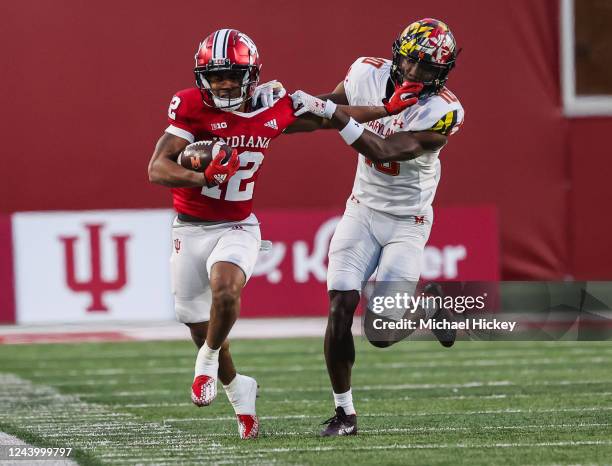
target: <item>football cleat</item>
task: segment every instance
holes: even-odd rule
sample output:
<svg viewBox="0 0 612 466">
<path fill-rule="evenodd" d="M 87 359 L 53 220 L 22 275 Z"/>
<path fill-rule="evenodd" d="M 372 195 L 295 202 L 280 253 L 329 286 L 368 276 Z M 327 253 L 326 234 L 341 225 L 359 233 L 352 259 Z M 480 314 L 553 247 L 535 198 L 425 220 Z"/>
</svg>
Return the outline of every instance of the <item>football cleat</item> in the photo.
<svg viewBox="0 0 612 466">
<path fill-rule="evenodd" d="M 332 417 L 322 423 L 322 425 L 327 424 L 327 427 L 321 432 L 320 436 L 336 436 L 357 435 L 357 418 L 356 414 L 351 415 L 347 415 L 342 407 L 337 407 L 335 416 Z"/>
<path fill-rule="evenodd" d="M 452 347 L 456 339 L 457 333 L 456 329 L 438 329 L 432 328 L 432 332 L 441 345 L 445 347 Z M 452 310 L 440 306 L 431 318 L 437 321 L 443 321 L 454 322 L 455 320 Z M 444 294 L 439 284 L 433 283 L 429 283 L 423 288 L 423 293 L 434 296 L 444 297 Z"/>
<path fill-rule="evenodd" d="M 199 375 L 194 380 L 191 391 L 191 398 L 194 404 L 199 407 L 210 405 L 216 397 L 217 393 L 217 383 L 216 379 L 206 375 Z"/>
<path fill-rule="evenodd" d="M 259 421 L 257 415 L 242 415 L 238 414 L 237 416 L 238 426 L 240 438 L 244 440 L 249 439 L 253 439 L 257 438 L 259 431 Z"/>
</svg>

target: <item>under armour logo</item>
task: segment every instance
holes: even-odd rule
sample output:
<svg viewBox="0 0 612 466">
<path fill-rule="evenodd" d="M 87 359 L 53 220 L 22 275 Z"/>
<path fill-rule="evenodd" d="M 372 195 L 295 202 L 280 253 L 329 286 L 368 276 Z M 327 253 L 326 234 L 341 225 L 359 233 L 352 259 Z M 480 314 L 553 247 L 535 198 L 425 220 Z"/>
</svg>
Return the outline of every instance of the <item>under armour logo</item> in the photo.
<svg viewBox="0 0 612 466">
<path fill-rule="evenodd" d="M 415 224 L 424 224 L 425 216 L 414 216 L 415 222 Z"/>
<path fill-rule="evenodd" d="M 403 123 L 399 118 L 395 118 L 393 121 L 393 126 L 396 126 L 400 128 L 401 130 L 403 127 Z"/>
</svg>

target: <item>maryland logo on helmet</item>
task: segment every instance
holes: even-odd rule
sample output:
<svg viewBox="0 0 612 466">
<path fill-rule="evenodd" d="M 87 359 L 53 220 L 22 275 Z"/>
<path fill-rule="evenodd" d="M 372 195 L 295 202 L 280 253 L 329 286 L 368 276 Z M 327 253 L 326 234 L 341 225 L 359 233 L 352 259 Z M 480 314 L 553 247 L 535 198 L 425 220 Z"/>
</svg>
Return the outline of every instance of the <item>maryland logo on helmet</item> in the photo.
<svg viewBox="0 0 612 466">
<path fill-rule="evenodd" d="M 454 66 L 458 51 L 455 39 L 449 27 L 442 21 L 431 18 L 425 18 L 412 23 L 405 28 L 393 44 L 393 60 L 392 77 L 397 84 L 402 79 L 399 70 L 399 61 L 401 57 L 406 57 L 416 62 L 427 64 L 439 72 L 436 79 L 425 84 L 425 93 L 437 93 L 442 89 L 450 71 Z"/>
<path fill-rule="evenodd" d="M 399 39 L 399 53 L 404 56 L 411 56 L 416 59 L 429 61 L 434 63 L 443 64 L 448 62 L 454 60 L 456 44 L 453 36 L 447 25 L 441 21 L 428 18 L 410 24 L 400 35 Z"/>
</svg>

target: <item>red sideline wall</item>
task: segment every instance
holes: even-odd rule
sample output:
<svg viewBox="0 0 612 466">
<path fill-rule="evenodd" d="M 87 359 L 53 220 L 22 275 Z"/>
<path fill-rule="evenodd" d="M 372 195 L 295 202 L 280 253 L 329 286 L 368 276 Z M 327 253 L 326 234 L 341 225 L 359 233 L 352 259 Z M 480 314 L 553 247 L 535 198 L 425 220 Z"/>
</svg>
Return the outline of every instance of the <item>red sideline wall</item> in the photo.
<svg viewBox="0 0 612 466">
<path fill-rule="evenodd" d="M 5 323 L 11 323 L 15 321 L 15 295 L 14 286 L 12 241 L 11 220 L 9 215 L 0 214 L 0 324 Z"/>
<path fill-rule="evenodd" d="M 412 20 L 426 16 L 440 17 L 450 24 L 463 50 L 449 84 L 466 108 L 466 123 L 442 154 L 444 173 L 436 202 L 437 206 L 497 204 L 501 226 L 503 277 L 551 279 L 574 275 L 580 278 L 611 278 L 612 248 L 605 248 L 604 232 L 611 230 L 612 220 L 598 210 L 611 193 L 610 185 L 594 182 L 591 174 L 602 179 L 609 164 L 598 144 L 583 139 L 612 131 L 612 119 L 569 122 L 561 116 L 558 75 L 558 0 L 467 1 L 443 0 L 432 3 L 383 2 L 379 8 L 366 1 L 345 2 L 309 1 L 306 8 L 303 2 L 235 0 L 230 7 L 217 9 L 202 1 L 162 2 L 96 2 L 25 0 L 0 4 L 0 41 L 5 49 L 0 121 L 5 135 L 1 173 L 10 173 L 0 185 L 0 212 L 24 210 L 169 207 L 169 192 L 147 183 L 146 166 L 155 142 L 165 127 L 167 105 L 174 91 L 192 85 L 193 55 L 199 41 L 213 29 L 230 26 L 244 30 L 257 42 L 264 62 L 262 80 L 278 78 L 290 89 L 301 88 L 316 93 L 329 92 L 344 76 L 349 65 L 357 56 L 389 56 L 392 40 Z M 282 136 L 272 148 L 258 185 L 257 208 L 313 207 L 342 209 L 353 180 L 355 157 L 335 133 Z"/>
</svg>

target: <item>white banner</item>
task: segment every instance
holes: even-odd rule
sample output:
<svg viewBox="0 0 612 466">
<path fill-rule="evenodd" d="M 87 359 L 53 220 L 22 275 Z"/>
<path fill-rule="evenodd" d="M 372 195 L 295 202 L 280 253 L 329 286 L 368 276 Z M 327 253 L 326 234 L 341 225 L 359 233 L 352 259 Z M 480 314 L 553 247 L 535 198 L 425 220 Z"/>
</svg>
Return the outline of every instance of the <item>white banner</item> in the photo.
<svg viewBox="0 0 612 466">
<path fill-rule="evenodd" d="M 114 210 L 109 211 L 53 212 L 16 213 L 13 217 L 13 239 L 15 264 L 17 323 L 96 321 L 105 320 L 149 320 L 174 319 L 173 301 L 170 290 L 171 223 L 174 215 L 171 210 Z"/>
</svg>

